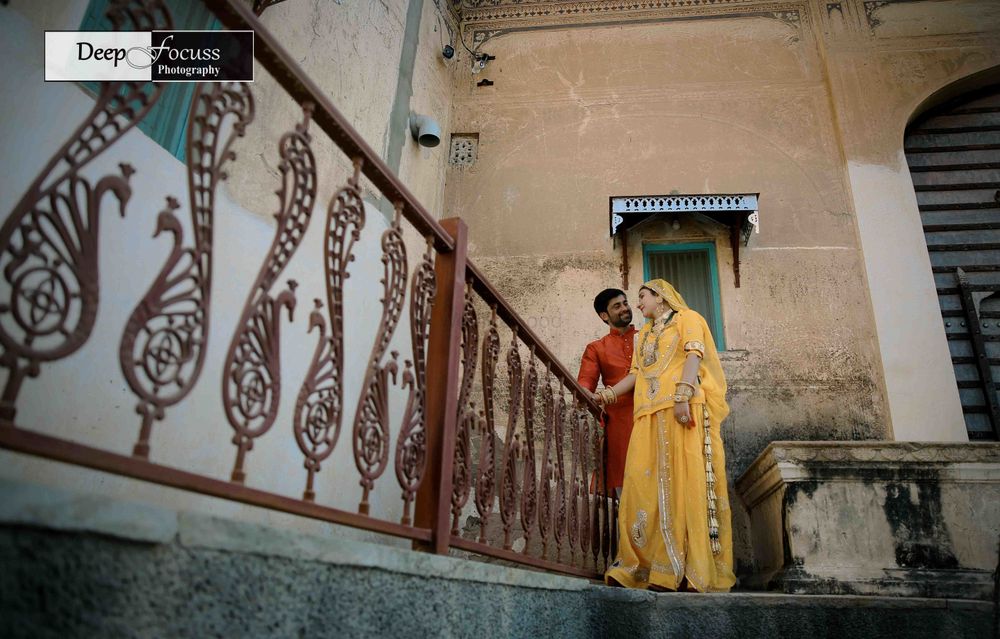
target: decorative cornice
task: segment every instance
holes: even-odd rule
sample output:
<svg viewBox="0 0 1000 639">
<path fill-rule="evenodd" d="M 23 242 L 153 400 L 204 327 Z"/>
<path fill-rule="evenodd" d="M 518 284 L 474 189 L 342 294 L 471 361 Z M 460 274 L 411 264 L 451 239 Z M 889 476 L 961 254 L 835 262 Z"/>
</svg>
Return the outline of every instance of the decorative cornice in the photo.
<svg viewBox="0 0 1000 639">
<path fill-rule="evenodd" d="M 548 17 L 572 18 L 589 15 L 605 15 L 614 13 L 727 5 L 746 4 L 753 0 L 551 0 L 547 1 L 529 0 L 463 0 L 462 17 L 464 22 L 477 22 L 518 19 L 534 19 Z"/>
<path fill-rule="evenodd" d="M 462 5 L 462 0 L 436 0 L 439 2 L 443 2 L 447 3 L 448 11 L 457 26 L 461 24 L 461 15 L 463 10 Z"/>
<path fill-rule="evenodd" d="M 881 22 L 876 13 L 878 9 L 891 3 L 891 0 L 869 0 L 869 1 L 864 2 L 865 15 L 869 26 L 872 30 L 881 25 Z"/>
<path fill-rule="evenodd" d="M 553 0 L 546 2 L 519 0 L 467 0 L 461 10 L 462 31 L 476 48 L 495 36 L 511 32 L 555 28 L 594 26 L 623 23 L 658 22 L 676 20 L 761 17 L 775 19 L 797 29 L 808 20 L 808 4 L 802 0 Z"/>
</svg>

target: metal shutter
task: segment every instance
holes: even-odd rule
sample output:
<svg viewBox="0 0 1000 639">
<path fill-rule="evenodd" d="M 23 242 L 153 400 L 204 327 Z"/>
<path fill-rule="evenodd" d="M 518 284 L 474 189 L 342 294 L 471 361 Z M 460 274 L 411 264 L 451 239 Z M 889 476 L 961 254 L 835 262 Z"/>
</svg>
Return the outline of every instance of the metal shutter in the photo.
<svg viewBox="0 0 1000 639">
<path fill-rule="evenodd" d="M 688 306 L 703 316 L 713 333 L 713 337 L 718 344 L 720 342 L 716 327 L 719 326 L 712 285 L 710 255 L 708 250 L 693 250 L 662 252 L 653 250 L 648 253 L 649 279 L 661 278 L 671 283 L 681 294 Z"/>
<path fill-rule="evenodd" d="M 1000 401 L 997 390 L 1000 379 L 1000 86 L 993 86 L 932 110 L 917 120 L 907 129 L 904 146 L 915 189 L 945 327 L 970 439 L 996 439 L 1000 428 Z"/>
</svg>

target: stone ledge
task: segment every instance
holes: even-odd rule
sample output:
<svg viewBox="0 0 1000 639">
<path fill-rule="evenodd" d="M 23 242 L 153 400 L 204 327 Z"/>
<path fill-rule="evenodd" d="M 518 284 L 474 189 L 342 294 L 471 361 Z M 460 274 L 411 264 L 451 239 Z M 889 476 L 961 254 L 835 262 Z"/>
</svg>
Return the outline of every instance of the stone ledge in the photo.
<svg viewBox="0 0 1000 639">
<path fill-rule="evenodd" d="M 96 534 L 136 542 L 163 544 L 175 542 L 185 548 L 214 550 L 326 563 L 333 565 L 380 569 L 388 572 L 543 589 L 575 591 L 585 589 L 589 583 L 583 579 L 396 548 L 384 545 L 335 537 L 338 526 L 330 525 L 331 537 L 326 538 L 193 512 L 176 512 L 163 508 L 49 487 L 0 479 L 0 525 L 17 526 Z"/>
<path fill-rule="evenodd" d="M 333 565 L 380 569 L 389 572 L 457 580 L 499 584 L 531 588 L 574 591 L 586 589 L 588 582 L 583 579 L 461 559 L 402 549 L 366 542 L 334 538 L 330 539 L 194 513 L 180 513 L 179 518 L 179 544 L 186 547 L 217 550 L 320 562 Z"/>
<path fill-rule="evenodd" d="M 749 510 L 756 573 L 742 583 L 749 587 L 777 589 L 792 593 L 868 594 L 989 599 L 994 595 L 1000 533 L 1000 443 L 900 443 L 879 441 L 875 442 L 773 442 L 736 482 L 737 491 Z"/>
<path fill-rule="evenodd" d="M 148 505 L 110 499 L 100 496 L 82 494 L 44 486 L 0 479 L 0 524 L 30 526 L 57 530 L 94 533 L 132 541 L 151 543 L 168 543 L 178 535 L 178 515 L 172 511 Z"/>
<path fill-rule="evenodd" d="M 772 579 L 770 586 L 791 594 L 827 594 L 832 596 L 851 595 L 912 597 L 916 591 L 929 600 L 935 597 L 942 597 L 941 601 L 949 601 L 988 604 L 993 592 L 994 576 L 991 571 L 970 569 L 943 570 L 892 568 L 880 568 L 869 570 L 855 566 L 845 568 L 821 566 L 812 568 L 817 574 L 812 574 L 801 566 L 795 566 L 778 572 Z"/>
<path fill-rule="evenodd" d="M 896 442 L 880 440 L 852 441 L 773 441 L 756 458 L 751 467 L 764 463 L 770 458 L 777 462 L 791 460 L 802 462 L 835 462 L 848 461 L 880 463 L 885 462 L 983 462 L 993 463 L 1000 461 L 1000 443 L 994 442 Z M 744 475 L 751 474 L 750 468 Z"/>
<path fill-rule="evenodd" d="M 926 478 L 925 470 L 931 469 L 939 472 L 940 479 L 968 482 L 1000 482 L 1000 443 L 938 443 L 934 442 L 836 441 L 777 441 L 770 443 L 736 482 L 736 488 L 748 508 L 752 508 L 777 488 L 781 481 L 812 480 L 820 476 L 827 480 L 864 478 L 870 480 L 876 479 L 919 480 Z"/>
<path fill-rule="evenodd" d="M 926 463 L 938 465 L 946 463 L 972 464 L 976 463 L 995 464 L 1000 463 L 1000 443 L 985 442 L 966 443 L 914 442 L 893 442 L 874 440 L 870 441 L 775 441 L 769 444 L 755 459 L 736 483 L 741 493 L 765 474 L 773 467 L 783 463 L 803 464 L 808 462 L 833 466 L 843 462 L 851 463 L 870 464 L 877 468 L 898 464 L 908 465 Z"/>
<path fill-rule="evenodd" d="M 985 613 L 993 610 L 994 606 L 991 602 L 954 599 L 927 598 L 913 597 L 888 597 L 853 595 L 801 595 L 767 592 L 732 592 L 725 593 L 649 593 L 657 606 L 664 607 L 715 608 L 749 606 L 774 607 L 847 609 L 866 608 L 881 610 L 908 610 L 916 608 L 931 610 L 943 610 L 952 609 L 971 610 Z M 605 587 L 604 590 L 620 590 Z"/>
</svg>

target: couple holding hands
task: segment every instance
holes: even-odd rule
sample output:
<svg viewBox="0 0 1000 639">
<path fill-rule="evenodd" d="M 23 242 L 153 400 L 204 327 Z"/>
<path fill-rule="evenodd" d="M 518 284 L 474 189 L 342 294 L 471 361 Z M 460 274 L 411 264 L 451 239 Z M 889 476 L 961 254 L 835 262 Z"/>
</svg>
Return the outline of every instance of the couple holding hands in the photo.
<svg viewBox="0 0 1000 639">
<path fill-rule="evenodd" d="M 730 411 L 725 398 L 727 386 L 712 335 L 703 317 L 688 307 L 679 293 L 666 280 L 654 279 L 640 287 L 637 306 L 647 321 L 638 332 L 632 325 L 632 313 L 623 290 L 607 289 L 595 297 L 594 309 L 610 329 L 609 335 L 587 345 L 577 379 L 605 409 L 608 447 L 607 474 L 608 487 L 620 492 L 617 553 L 604 578 L 609 585 L 670 591 L 727 592 L 734 584 L 731 525 L 720 424 Z M 599 377 L 606 386 L 597 389 Z"/>
</svg>

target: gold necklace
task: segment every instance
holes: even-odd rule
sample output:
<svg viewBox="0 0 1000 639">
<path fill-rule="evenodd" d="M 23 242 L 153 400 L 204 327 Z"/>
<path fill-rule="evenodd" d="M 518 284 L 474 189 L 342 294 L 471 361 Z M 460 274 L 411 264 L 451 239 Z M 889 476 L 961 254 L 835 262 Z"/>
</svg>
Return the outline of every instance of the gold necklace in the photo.
<svg viewBox="0 0 1000 639">
<path fill-rule="evenodd" d="M 675 311 L 671 310 L 669 314 L 654 321 L 653 326 L 645 335 L 641 347 L 641 351 L 643 358 L 643 367 L 653 366 L 658 358 L 658 351 L 660 339 L 665 329 L 669 324 L 675 315 Z M 649 344 L 649 336 L 655 332 L 655 340 L 653 344 Z"/>
</svg>

